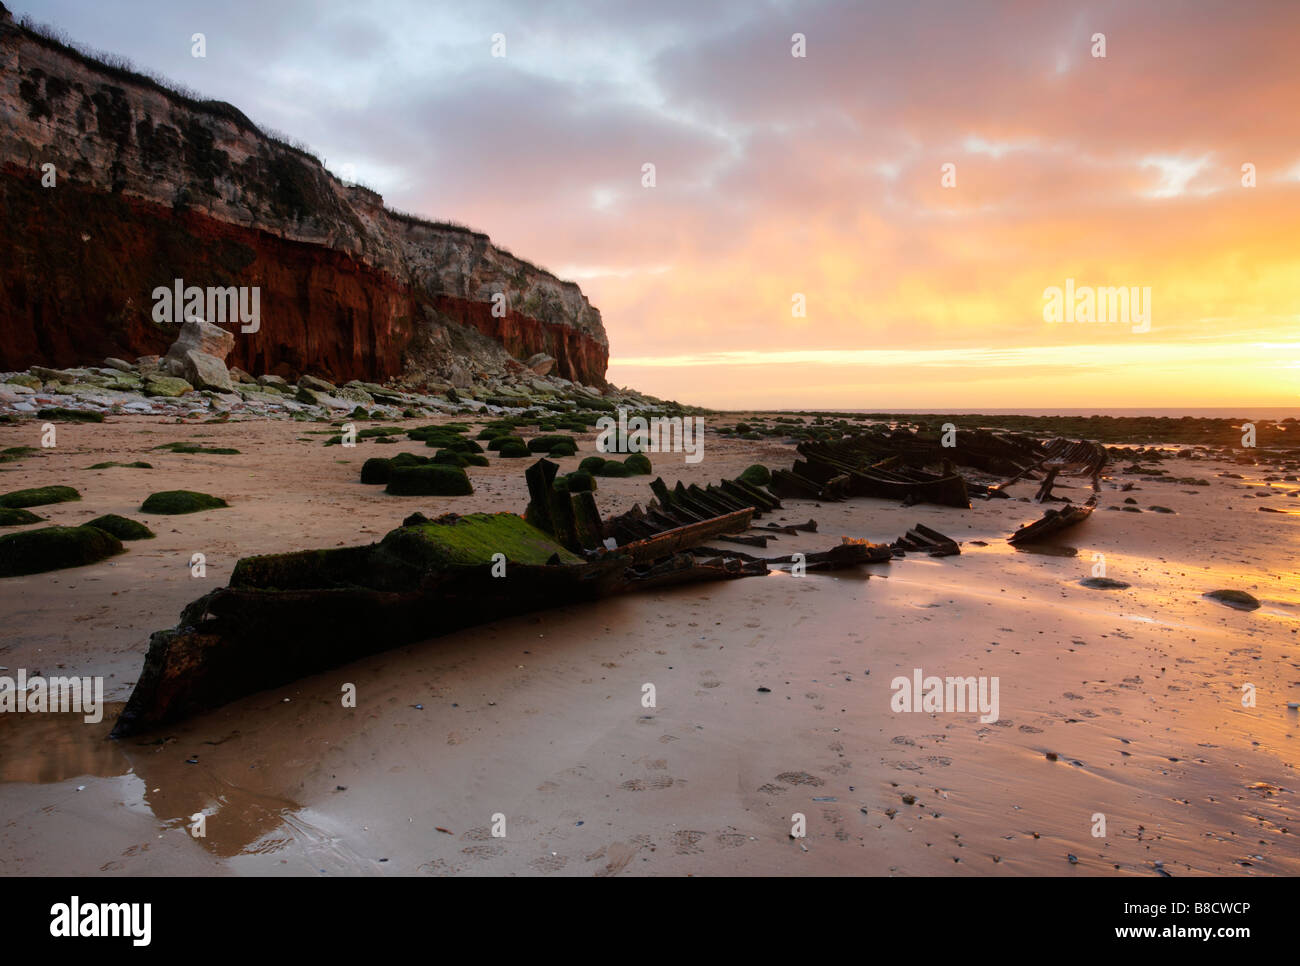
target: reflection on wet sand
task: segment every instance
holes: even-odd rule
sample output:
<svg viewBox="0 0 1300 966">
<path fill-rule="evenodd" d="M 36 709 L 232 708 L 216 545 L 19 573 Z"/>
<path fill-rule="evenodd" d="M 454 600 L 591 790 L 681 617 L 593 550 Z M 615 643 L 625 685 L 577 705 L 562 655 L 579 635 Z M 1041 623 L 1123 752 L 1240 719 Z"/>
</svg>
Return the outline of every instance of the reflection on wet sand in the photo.
<svg viewBox="0 0 1300 966">
<path fill-rule="evenodd" d="M 216 856 L 231 857 L 246 853 L 265 853 L 278 850 L 298 836 L 312 837 L 312 826 L 292 816 L 301 807 L 291 800 L 235 786 L 194 758 L 187 759 L 175 753 L 177 737 L 167 736 L 137 741 L 110 741 L 107 736 L 123 704 L 106 705 L 104 721 L 87 725 L 79 714 L 16 714 L 0 716 L 0 782 L 57 783 L 84 776 L 110 778 L 134 774 L 144 784 L 143 802 L 166 827 L 192 826 L 198 813 L 205 815 L 205 835 L 194 840 Z M 205 745 L 218 745 L 237 734 L 225 738 Z"/>
</svg>

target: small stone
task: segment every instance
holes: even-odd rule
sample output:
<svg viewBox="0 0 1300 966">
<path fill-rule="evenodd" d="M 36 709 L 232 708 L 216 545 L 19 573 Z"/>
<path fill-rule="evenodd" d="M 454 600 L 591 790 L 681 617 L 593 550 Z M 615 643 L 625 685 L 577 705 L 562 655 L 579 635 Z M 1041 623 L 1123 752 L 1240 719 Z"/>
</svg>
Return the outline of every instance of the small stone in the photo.
<svg viewBox="0 0 1300 966">
<path fill-rule="evenodd" d="M 1203 596 L 1240 610 L 1253 611 L 1261 606 L 1260 602 L 1252 595 L 1243 591 L 1228 589 L 1207 592 Z"/>
<path fill-rule="evenodd" d="M 1094 589 L 1126 589 L 1131 586 L 1129 583 L 1105 577 L 1091 577 L 1080 580 L 1081 585 Z"/>
</svg>

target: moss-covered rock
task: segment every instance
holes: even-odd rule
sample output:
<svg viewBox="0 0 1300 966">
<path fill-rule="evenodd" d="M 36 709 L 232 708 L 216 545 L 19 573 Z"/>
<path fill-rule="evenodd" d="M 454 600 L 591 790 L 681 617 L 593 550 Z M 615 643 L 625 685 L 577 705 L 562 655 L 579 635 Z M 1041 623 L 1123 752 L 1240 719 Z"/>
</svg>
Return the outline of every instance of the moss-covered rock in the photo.
<svg viewBox="0 0 1300 966">
<path fill-rule="evenodd" d="M 371 458 L 366 460 L 362 467 L 360 481 L 364 484 L 372 485 L 387 484 L 390 478 L 392 460 L 383 458 Z"/>
<path fill-rule="evenodd" d="M 23 372 L 19 372 L 8 377 L 3 381 L 8 384 L 20 385 L 33 390 L 40 390 L 42 386 L 41 380 L 37 377 L 29 373 Z"/>
<path fill-rule="evenodd" d="M 53 526 L 6 535 L 0 538 L 0 578 L 81 566 L 99 561 L 123 551 L 121 541 L 106 531 L 90 526 L 67 527 Z"/>
<path fill-rule="evenodd" d="M 564 435 L 541 435 L 534 438 L 528 442 L 528 450 L 533 453 L 551 453 L 555 447 L 572 447 L 576 450 L 576 444 L 572 437 Z"/>
<path fill-rule="evenodd" d="M 430 462 L 430 458 L 407 452 L 403 452 L 392 458 L 391 462 L 394 468 L 399 467 L 424 465 Z"/>
<path fill-rule="evenodd" d="M 173 515 L 185 514 L 219 508 L 229 507 L 225 500 L 201 492 L 184 490 L 173 490 L 155 493 L 149 496 L 141 506 L 142 512 Z"/>
<path fill-rule="evenodd" d="M 24 489 L 0 495 L 0 507 L 17 508 L 45 505 L 80 500 L 81 496 L 75 488 L 61 485 L 48 486 Z"/>
<path fill-rule="evenodd" d="M 606 461 L 605 457 L 599 456 L 592 456 L 583 459 L 579 465 L 579 471 L 594 474 L 602 467 Z"/>
<path fill-rule="evenodd" d="M 581 559 L 556 542 L 553 537 L 533 527 L 517 515 L 508 513 L 478 513 L 462 516 L 448 515 L 431 522 L 397 529 L 386 535 L 379 545 L 383 553 L 424 569 L 491 564 L 495 553 L 504 554 L 508 562 L 519 564 L 544 565 L 557 556 L 562 564 L 579 563 Z"/>
<path fill-rule="evenodd" d="M 25 509 L 17 508 L 0 507 L 0 527 L 17 526 L 38 522 L 45 519 Z"/>
<path fill-rule="evenodd" d="M 473 493 L 472 485 L 463 468 L 442 464 L 428 464 L 423 466 L 393 467 L 386 492 L 394 495 L 417 496 L 445 496 L 468 495 Z"/>
<path fill-rule="evenodd" d="M 104 417 L 102 413 L 68 409 L 59 407 L 47 407 L 39 410 L 37 414 L 38 418 L 57 421 L 93 423 L 104 423 Z"/>
<path fill-rule="evenodd" d="M 575 441 L 571 440 L 567 440 L 553 446 L 548 455 L 555 458 L 573 456 L 577 454 L 577 445 Z"/>
<path fill-rule="evenodd" d="M 236 455 L 240 453 L 239 449 L 224 447 L 205 447 L 199 443 L 180 441 L 162 444 L 152 447 L 156 450 L 167 450 L 175 453 L 188 454 L 231 455 Z"/>
<path fill-rule="evenodd" d="M 175 398 L 194 391 L 193 386 L 183 379 L 164 376 L 148 376 L 145 381 L 143 391 L 146 396 L 157 396 Z"/>
<path fill-rule="evenodd" d="M 616 460 L 604 460 L 600 467 L 593 471 L 594 475 L 603 477 L 618 478 L 627 477 L 633 475 L 625 463 L 620 462 Z"/>
<path fill-rule="evenodd" d="M 431 462 L 439 464 L 463 467 L 467 465 L 466 454 L 462 454 L 448 449 L 440 449 L 435 454 Z"/>
<path fill-rule="evenodd" d="M 28 446 L 14 446 L 0 450 L 0 463 L 4 463 L 13 462 L 27 458 L 40 452 L 39 448 Z"/>
<path fill-rule="evenodd" d="M 652 465 L 650 459 L 642 453 L 633 453 L 626 458 L 624 465 L 630 474 L 635 475 L 649 475 L 652 471 Z"/>
<path fill-rule="evenodd" d="M 738 479 L 753 486 L 765 486 L 771 482 L 771 474 L 769 469 L 761 464 L 753 464 L 740 474 Z"/>
<path fill-rule="evenodd" d="M 593 492 L 597 490 L 597 484 L 593 475 L 589 472 L 579 470 L 557 478 L 556 483 L 557 488 L 560 488 L 561 481 L 563 481 L 563 489 L 571 493 L 584 492 Z"/>
<path fill-rule="evenodd" d="M 153 469 L 152 464 L 142 461 L 137 461 L 126 463 L 111 461 L 91 465 L 88 469 L 95 470 L 119 467 L 126 468 L 149 469 Z"/>
<path fill-rule="evenodd" d="M 151 539 L 155 537 L 154 532 L 140 522 L 115 514 L 108 514 L 90 521 L 85 525 L 97 528 L 111 534 L 122 541 L 127 541 L 143 539 Z"/>
<path fill-rule="evenodd" d="M 517 444 L 524 447 L 526 453 L 528 448 L 522 437 L 515 435 L 505 435 L 493 438 L 489 443 L 487 449 L 490 451 L 499 451 L 505 446 L 511 444 Z"/>
<path fill-rule="evenodd" d="M 509 440 L 499 448 L 499 456 L 503 458 L 521 458 L 528 457 L 530 453 L 526 445 L 520 440 Z"/>
</svg>

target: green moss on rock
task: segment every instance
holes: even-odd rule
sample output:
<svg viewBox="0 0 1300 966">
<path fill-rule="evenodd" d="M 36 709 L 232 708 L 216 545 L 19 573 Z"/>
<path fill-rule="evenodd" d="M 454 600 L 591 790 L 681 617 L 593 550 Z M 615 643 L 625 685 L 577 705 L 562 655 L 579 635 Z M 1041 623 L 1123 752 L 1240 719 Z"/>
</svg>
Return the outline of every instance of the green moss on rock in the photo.
<svg viewBox="0 0 1300 966">
<path fill-rule="evenodd" d="M 372 485 L 387 484 L 390 478 L 392 461 L 384 458 L 371 458 L 366 460 L 362 467 L 360 481 L 364 484 Z"/>
<path fill-rule="evenodd" d="M 637 475 L 649 475 L 652 471 L 652 464 L 648 457 L 641 453 L 633 453 L 626 458 L 624 465 L 630 474 Z"/>
<path fill-rule="evenodd" d="M 581 559 L 556 542 L 551 536 L 532 526 L 514 513 L 478 513 L 462 516 L 450 514 L 432 522 L 397 529 L 386 535 L 380 543 L 381 552 L 426 570 L 451 566 L 473 566 L 491 564 L 495 553 L 504 554 L 508 563 L 544 565 L 557 556 L 565 564 L 580 563 Z"/>
<path fill-rule="evenodd" d="M 123 551 L 121 540 L 106 531 L 90 526 L 67 527 L 53 526 L 6 535 L 0 538 L 0 577 L 8 577 L 80 566 L 96 562 Z"/>
<path fill-rule="evenodd" d="M 38 418 L 49 420 L 73 422 L 98 423 L 105 422 L 103 413 L 85 411 L 56 407 L 47 407 L 39 410 L 37 414 Z"/>
<path fill-rule="evenodd" d="M 120 540 L 125 541 L 155 538 L 154 532 L 140 522 L 115 514 L 108 514 L 90 521 L 85 525 L 97 528 L 111 534 Z"/>
<path fill-rule="evenodd" d="M 465 455 L 448 449 L 440 449 L 434 455 L 432 462 L 438 464 L 462 467 L 468 465 Z"/>
<path fill-rule="evenodd" d="M 597 490 L 597 484 L 593 475 L 589 472 L 578 470 L 556 479 L 557 489 L 562 479 L 564 483 L 564 489 L 571 493 L 582 492 L 593 492 Z"/>
<path fill-rule="evenodd" d="M 753 486 L 765 486 L 771 482 L 771 474 L 768 468 L 760 464 L 753 464 L 746 469 L 738 478 L 742 481 Z"/>
<path fill-rule="evenodd" d="M 41 521 L 43 518 L 25 509 L 16 508 L 0 507 L 0 526 L 6 527 L 24 525 Z"/>
<path fill-rule="evenodd" d="M 185 514 L 219 508 L 229 507 L 225 500 L 201 492 L 184 490 L 173 490 L 155 493 L 149 496 L 141 506 L 142 512 L 173 515 Z"/>
<path fill-rule="evenodd" d="M 583 459 L 579 465 L 579 471 L 594 474 L 602 467 L 607 460 L 601 456 L 592 456 Z"/>
<path fill-rule="evenodd" d="M 144 469 L 153 469 L 152 464 L 142 461 L 138 461 L 127 463 L 109 461 L 95 464 L 87 468 L 93 470 L 104 469 L 118 467 Z"/>
<path fill-rule="evenodd" d="M 241 453 L 238 449 L 223 447 L 206 448 L 199 443 L 179 441 L 152 447 L 156 450 L 168 450 L 175 453 L 188 454 L 235 455 Z"/>
<path fill-rule="evenodd" d="M 430 462 L 430 459 L 413 453 L 403 452 L 392 458 L 391 463 L 394 468 L 424 465 Z"/>
<path fill-rule="evenodd" d="M 4 463 L 17 461 L 26 458 L 39 452 L 39 448 L 27 446 L 13 446 L 0 451 L 0 463 Z"/>
<path fill-rule="evenodd" d="M 441 464 L 430 464 L 419 466 L 401 467 L 393 466 L 386 492 L 394 495 L 417 496 L 445 496 L 468 495 L 473 493 L 472 485 L 464 470 L 460 467 Z"/>
<path fill-rule="evenodd" d="M 499 456 L 503 458 L 522 458 L 530 456 L 530 452 L 525 444 L 520 440 L 508 440 L 499 450 Z"/>
<path fill-rule="evenodd" d="M 67 502 L 80 500 L 81 496 L 77 490 L 69 486 L 56 485 L 19 490 L 0 495 L 0 506 L 11 508 L 18 508 Z"/>
<path fill-rule="evenodd" d="M 576 452 L 576 444 L 572 437 L 564 435 L 541 435 L 534 438 L 528 442 L 528 450 L 533 453 L 552 453 L 556 447 L 572 447 Z"/>
</svg>

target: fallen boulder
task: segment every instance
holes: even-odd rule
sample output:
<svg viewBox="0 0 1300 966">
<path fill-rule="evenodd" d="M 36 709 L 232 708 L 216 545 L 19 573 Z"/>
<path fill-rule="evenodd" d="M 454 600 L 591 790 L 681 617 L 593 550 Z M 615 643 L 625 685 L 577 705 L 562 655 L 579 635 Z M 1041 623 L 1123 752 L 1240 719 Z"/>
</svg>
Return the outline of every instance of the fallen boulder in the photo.
<svg viewBox="0 0 1300 966">
<path fill-rule="evenodd" d="M 204 389 L 222 392 L 235 392 L 231 376 L 223 361 L 214 356 L 195 350 L 187 350 L 182 357 L 182 377 L 196 389 Z"/>
<path fill-rule="evenodd" d="M 224 365 L 225 361 L 235 344 L 234 336 L 223 328 L 200 319 L 189 319 L 184 322 L 176 340 L 169 349 L 161 364 L 161 368 L 174 376 L 183 376 L 185 355 L 192 350 L 214 357 Z"/>
</svg>

